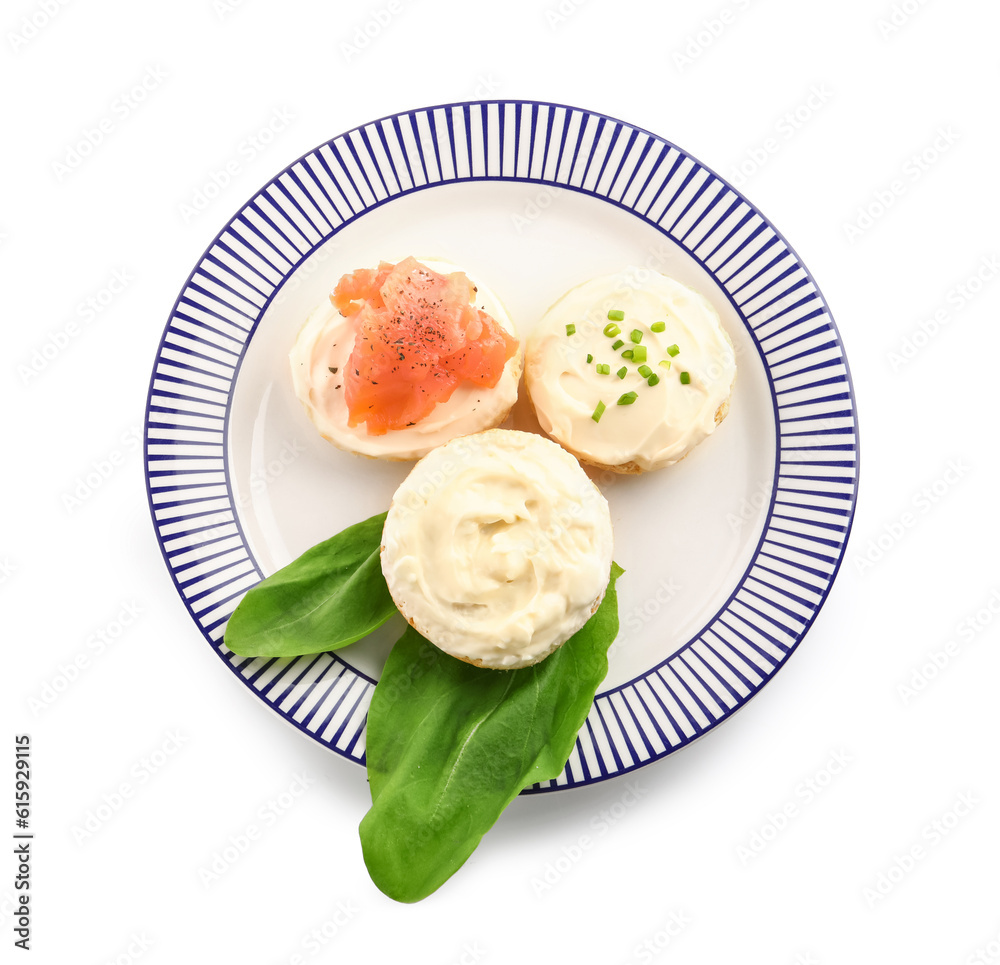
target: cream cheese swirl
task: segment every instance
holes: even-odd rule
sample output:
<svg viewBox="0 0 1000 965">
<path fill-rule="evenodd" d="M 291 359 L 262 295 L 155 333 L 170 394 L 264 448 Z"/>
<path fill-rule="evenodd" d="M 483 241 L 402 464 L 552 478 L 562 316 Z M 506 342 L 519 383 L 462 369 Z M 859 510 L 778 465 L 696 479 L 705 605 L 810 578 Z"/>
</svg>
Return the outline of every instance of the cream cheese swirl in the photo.
<svg viewBox="0 0 1000 965">
<path fill-rule="evenodd" d="M 381 562 L 390 592 L 401 612 L 418 631 L 446 653 L 482 666 L 510 669 L 537 663 L 584 625 L 601 600 L 609 578 L 612 553 L 612 532 L 608 503 L 571 454 L 538 434 L 495 429 L 457 439 L 432 451 L 415 466 L 394 496 L 384 527 Z"/>
<path fill-rule="evenodd" d="M 528 339 L 525 372 L 527 389 L 542 429 L 587 463 L 630 471 L 658 469 L 676 462 L 713 431 L 726 413 L 736 370 L 735 352 L 715 309 L 703 295 L 662 274 L 630 268 L 616 274 L 592 279 L 567 292 L 549 309 Z M 653 386 L 622 353 L 636 348 L 629 335 L 634 330 L 641 332 L 648 367 L 659 379 Z M 605 336 L 609 310 L 623 313 L 618 337 Z M 617 400 L 631 391 L 636 395 L 633 403 L 620 406 Z M 599 402 L 606 407 L 597 422 L 594 417 Z M 603 375 L 596 366 L 608 365 L 611 371 Z M 653 276 L 637 286 L 636 277 Z M 612 347 L 619 338 L 625 343 L 616 350 Z M 576 329 L 569 336 L 567 325 Z M 617 375 L 625 367 L 624 379 Z"/>
</svg>

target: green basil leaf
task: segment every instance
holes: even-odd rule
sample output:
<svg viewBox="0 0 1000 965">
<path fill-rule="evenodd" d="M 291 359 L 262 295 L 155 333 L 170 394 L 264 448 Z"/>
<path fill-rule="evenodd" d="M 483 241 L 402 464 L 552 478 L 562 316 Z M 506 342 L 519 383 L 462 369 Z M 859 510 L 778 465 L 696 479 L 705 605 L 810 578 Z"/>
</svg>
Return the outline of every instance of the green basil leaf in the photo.
<svg viewBox="0 0 1000 965">
<path fill-rule="evenodd" d="M 342 647 L 361 639 L 381 625 L 397 612 L 381 572 L 380 553 L 382 528 L 387 514 L 382 513 L 350 527 L 314 547 L 249 590 L 230 617 L 224 637 L 225 646 L 241 656 L 287 657 L 324 652 Z"/>
<path fill-rule="evenodd" d="M 402 902 L 416 902 L 433 892 L 460 868 L 507 805 L 525 787 L 561 774 L 607 670 L 607 650 L 619 631 L 615 581 L 623 571 L 614 563 L 602 604 L 586 625 L 551 655 L 531 667 L 509 671 L 478 668 L 441 652 L 410 627 L 393 647 L 373 696 L 368 715 L 366 745 L 367 765 L 373 804 L 359 826 L 364 858 L 373 882 L 388 896 Z"/>
</svg>

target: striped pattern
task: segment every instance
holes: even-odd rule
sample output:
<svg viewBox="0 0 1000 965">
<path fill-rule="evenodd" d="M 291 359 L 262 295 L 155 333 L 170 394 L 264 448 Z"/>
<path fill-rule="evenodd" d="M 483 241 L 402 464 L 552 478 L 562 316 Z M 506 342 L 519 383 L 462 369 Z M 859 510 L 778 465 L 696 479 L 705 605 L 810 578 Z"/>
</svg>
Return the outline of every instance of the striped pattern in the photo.
<svg viewBox="0 0 1000 965">
<path fill-rule="evenodd" d="M 307 255 L 344 225 L 392 198 L 447 182 L 486 179 L 526 181 L 575 189 L 626 209 L 677 242 L 713 275 L 741 315 L 761 355 L 771 384 L 777 440 L 774 493 L 765 530 L 750 565 L 726 604 L 680 651 L 636 681 L 599 695 L 562 776 L 533 790 L 589 783 L 642 766 L 703 734 L 754 695 L 801 640 L 823 603 L 841 562 L 854 511 L 858 456 L 855 409 L 847 363 L 834 323 L 811 277 L 771 225 L 741 196 L 698 162 L 658 136 L 610 118 L 554 104 L 505 101 L 453 104 L 390 116 L 343 134 L 297 160 L 262 189 L 220 232 L 188 279 L 172 311 L 154 365 L 147 408 L 146 465 L 150 511 L 168 568 L 192 617 L 226 664 L 276 712 L 326 746 L 359 762 L 364 760 L 364 721 L 374 684 L 332 654 L 288 660 L 239 659 L 222 645 L 226 621 L 245 591 L 263 577 L 243 537 L 227 474 L 227 424 L 231 395 L 243 352 L 277 287 Z"/>
</svg>

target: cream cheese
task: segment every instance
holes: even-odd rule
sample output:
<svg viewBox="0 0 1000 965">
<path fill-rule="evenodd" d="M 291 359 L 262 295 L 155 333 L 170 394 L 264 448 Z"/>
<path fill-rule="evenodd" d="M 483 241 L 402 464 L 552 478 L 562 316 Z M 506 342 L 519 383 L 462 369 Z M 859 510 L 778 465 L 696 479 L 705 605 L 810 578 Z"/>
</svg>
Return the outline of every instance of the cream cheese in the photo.
<svg viewBox="0 0 1000 965">
<path fill-rule="evenodd" d="M 473 433 L 495 425 L 504 418 L 516 400 L 524 346 L 507 362 L 497 385 L 491 389 L 466 383 L 456 387 L 449 399 L 438 404 L 431 413 L 415 425 L 378 435 L 369 434 L 364 423 L 354 427 L 348 426 L 348 410 L 344 396 L 343 373 L 354 346 L 357 329 L 356 319 L 344 318 L 327 297 L 309 316 L 298 336 L 289 356 L 295 393 L 322 436 L 340 448 L 372 457 L 402 460 L 418 459 L 435 447 L 458 435 Z M 510 333 L 517 336 L 516 328 L 496 295 L 470 276 L 477 289 L 476 303 Z M 419 259 L 423 264 L 441 274 L 463 270 L 448 262 L 438 259 Z"/>
<path fill-rule="evenodd" d="M 548 310 L 528 339 L 525 372 L 527 389 L 542 429 L 585 462 L 603 466 L 651 470 L 674 464 L 714 430 L 726 412 L 736 370 L 735 352 L 716 311 L 704 296 L 662 274 L 630 268 L 619 273 L 590 280 L 569 291 Z M 638 370 L 638 365 L 620 354 L 636 347 L 629 335 L 637 329 L 646 352 L 646 364 L 659 380 L 654 386 Z M 620 334 L 609 337 L 603 333 L 611 323 L 620 327 Z M 622 321 L 608 321 L 608 310 L 624 312 Z M 618 399 L 634 391 L 634 403 L 619 406 Z M 597 422 L 593 417 L 600 402 L 606 407 Z M 597 365 L 609 365 L 609 374 L 600 374 Z M 653 332 L 652 325 L 663 322 L 663 331 Z M 652 275 L 639 286 L 634 279 Z M 620 338 L 625 343 L 616 350 L 612 346 Z M 573 326 L 576 332 L 567 336 L 567 326 Z M 616 374 L 625 367 L 624 379 Z M 691 380 L 682 383 L 682 372 Z"/>
<path fill-rule="evenodd" d="M 608 503 L 571 454 L 540 435 L 512 430 L 494 429 L 448 442 L 419 461 L 395 493 L 384 527 L 381 560 L 390 593 L 402 613 L 422 635 L 449 654 L 488 667 L 511 669 L 537 662 L 579 630 L 595 610 L 608 583 L 612 556 L 612 530 Z"/>
</svg>

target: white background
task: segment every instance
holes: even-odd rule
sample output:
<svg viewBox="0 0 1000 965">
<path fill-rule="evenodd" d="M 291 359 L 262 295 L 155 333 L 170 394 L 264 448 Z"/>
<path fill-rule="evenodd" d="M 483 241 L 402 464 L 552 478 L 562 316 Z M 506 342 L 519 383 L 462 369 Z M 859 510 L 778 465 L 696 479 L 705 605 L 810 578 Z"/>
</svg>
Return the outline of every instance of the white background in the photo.
<svg viewBox="0 0 1000 965">
<path fill-rule="evenodd" d="M 13 734 L 31 733 L 33 749 L 33 960 L 41 963 L 170 962 L 533 962 L 956 963 L 1000 961 L 1000 782 L 996 765 L 999 581 L 996 549 L 998 306 L 996 203 L 998 8 L 987 0 L 805 4 L 784 0 L 674 4 L 510 0 L 502 8 L 443 0 L 304 2 L 183 0 L 174 4 L 15 2 L 0 17 L 5 115 L 0 212 L 0 276 L 7 299 L 2 335 L 3 485 L 0 586 L 5 644 L 2 801 L 13 797 Z M 175 296 L 205 246 L 243 200 L 294 158 L 345 129 L 397 110 L 477 97 L 525 97 L 583 106 L 656 131 L 734 182 L 790 240 L 825 292 L 851 361 L 862 427 L 862 490 L 847 558 L 824 610 L 794 657 L 754 702 L 697 744 L 632 775 L 581 790 L 517 799 L 457 876 L 422 904 L 399 906 L 376 891 L 364 869 L 356 829 L 369 801 L 362 769 L 329 753 L 276 719 L 225 670 L 190 620 L 168 579 L 148 518 L 138 442 L 151 361 Z M 13 943 L 14 860 L 0 862 L 3 959 Z M 203 212 L 184 213 L 214 172 L 236 159 L 232 181 Z M 258 837 L 210 883 L 203 872 L 253 828 Z M 105 120 L 103 138 L 75 167 L 68 153 Z M 281 115 L 283 128 L 257 151 L 248 140 Z M 131 622 L 102 654 L 89 641 Z M 268 804 L 295 788 L 294 804 L 278 813 Z M 89 320 L 81 314 L 91 296 L 107 303 Z M 74 675 L 65 669 L 82 653 L 92 660 Z M 81 478 L 107 476 L 75 497 Z M 122 100 L 146 78 L 144 99 Z M 0 827 L 14 833 L 11 804 Z"/>
</svg>

